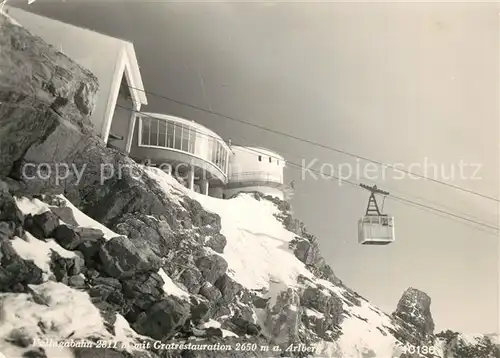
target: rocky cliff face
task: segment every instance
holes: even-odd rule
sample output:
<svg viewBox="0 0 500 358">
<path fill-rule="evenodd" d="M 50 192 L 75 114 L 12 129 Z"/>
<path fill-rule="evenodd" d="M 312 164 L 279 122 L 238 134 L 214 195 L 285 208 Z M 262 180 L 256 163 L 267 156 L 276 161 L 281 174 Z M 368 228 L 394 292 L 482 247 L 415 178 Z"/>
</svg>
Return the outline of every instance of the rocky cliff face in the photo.
<svg viewBox="0 0 500 358">
<path fill-rule="evenodd" d="M 89 119 L 98 88 L 97 78 L 65 56 L 0 15 L 0 322 L 0 352 L 9 357 L 117 357 L 353 357 L 473 357 L 498 357 L 498 350 L 482 336 L 475 340 L 466 340 L 460 335 L 434 335 L 429 296 L 413 288 L 406 291 L 392 316 L 383 313 L 340 281 L 321 255 L 317 240 L 292 214 L 288 203 L 258 194 L 246 194 L 226 201 L 199 196 L 184 189 L 165 173 L 139 165 L 119 153 L 107 148 L 94 134 Z M 425 347 L 428 351 L 418 354 L 410 347 Z M 242 220 L 246 213 L 252 213 L 252 220 Z"/>
<path fill-rule="evenodd" d="M 434 324 L 430 309 L 431 303 L 431 298 L 425 293 L 413 288 L 408 288 L 403 294 L 398 303 L 396 311 L 393 314 L 393 316 L 414 327 L 417 334 L 418 338 L 415 344 L 423 344 L 426 342 L 431 342 L 434 331 Z"/>
</svg>

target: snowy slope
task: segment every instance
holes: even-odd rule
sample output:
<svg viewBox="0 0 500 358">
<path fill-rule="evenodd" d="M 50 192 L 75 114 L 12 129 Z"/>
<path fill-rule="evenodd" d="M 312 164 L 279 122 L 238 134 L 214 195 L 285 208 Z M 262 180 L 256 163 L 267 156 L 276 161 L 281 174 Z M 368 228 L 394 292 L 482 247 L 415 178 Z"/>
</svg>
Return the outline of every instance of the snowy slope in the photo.
<svg viewBox="0 0 500 358">
<path fill-rule="evenodd" d="M 109 339 L 113 337 L 106 331 L 98 309 L 92 304 L 87 294 L 73 289 L 63 284 L 49 281 L 41 285 L 34 285 L 30 287 L 41 296 L 47 305 L 40 305 L 32 301 L 27 294 L 20 294 L 6 293 L 0 294 L 1 311 L 0 338 L 0 351 L 8 357 L 20 357 L 27 350 L 13 345 L 8 342 L 13 338 L 12 331 L 17 332 L 17 336 L 29 336 L 41 339 L 59 339 L 72 335 L 73 339 L 84 339 L 90 336 L 100 337 L 104 339 Z M 46 347 L 47 358 L 72 358 L 73 354 L 69 349 L 57 347 Z M 48 328 L 44 333 L 42 327 Z M 43 321 L 43 327 L 39 323 Z"/>
<path fill-rule="evenodd" d="M 297 235 L 286 230 L 274 215 L 279 209 L 272 203 L 266 200 L 256 200 L 251 194 L 243 194 L 233 199 L 225 200 L 209 197 L 186 189 L 170 176 L 158 169 L 147 167 L 147 173 L 160 184 L 167 194 L 178 197 L 185 195 L 200 202 L 205 209 L 220 215 L 222 227 L 221 233 L 227 237 L 227 243 L 222 255 L 229 265 L 229 275 L 245 287 L 249 289 L 269 288 L 270 279 L 277 280 L 287 287 L 301 287 L 297 280 L 300 274 L 313 281 L 308 285 L 320 285 L 330 293 L 342 298 L 345 317 L 341 326 L 342 334 L 335 343 L 324 342 L 317 352 L 331 357 L 360 358 L 372 351 L 378 357 L 389 357 L 399 356 L 403 351 L 398 348 L 400 344 L 387 328 L 396 329 L 390 317 L 363 299 L 360 308 L 349 301 L 349 293 L 344 289 L 324 280 L 318 279 L 299 261 L 288 247 L 288 243 Z"/>
<path fill-rule="evenodd" d="M 256 289 L 268 287 L 270 277 L 275 277 L 288 286 L 296 286 L 299 273 L 308 276 L 312 275 L 301 262 L 297 260 L 292 251 L 288 248 L 288 244 L 296 235 L 286 230 L 281 223 L 277 221 L 273 214 L 278 213 L 277 207 L 268 201 L 257 201 L 250 195 L 245 195 L 229 200 L 218 199 L 199 194 L 186 189 L 172 177 L 155 168 L 147 168 L 148 173 L 162 186 L 166 193 L 174 197 L 185 195 L 200 202 L 206 210 L 216 213 L 221 217 L 222 233 L 228 240 L 222 255 L 229 265 L 230 271 L 229 275 L 242 285 L 250 289 Z"/>
</svg>

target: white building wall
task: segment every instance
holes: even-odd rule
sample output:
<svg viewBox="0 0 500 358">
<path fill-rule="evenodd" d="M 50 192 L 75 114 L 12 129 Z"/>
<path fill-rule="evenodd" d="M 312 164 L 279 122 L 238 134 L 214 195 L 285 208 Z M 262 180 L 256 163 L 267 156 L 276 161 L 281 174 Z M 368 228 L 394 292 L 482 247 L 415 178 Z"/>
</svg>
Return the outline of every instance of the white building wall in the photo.
<svg viewBox="0 0 500 358">
<path fill-rule="evenodd" d="M 253 181 L 258 180 L 267 181 L 271 181 L 283 184 L 283 172 L 285 165 L 285 159 L 278 154 L 268 150 L 260 148 L 235 146 L 231 146 L 232 152 L 229 163 L 229 182 Z"/>
<path fill-rule="evenodd" d="M 98 78 L 99 84 L 99 89 L 96 101 L 96 105 L 91 117 L 97 133 L 102 134 L 104 129 L 105 112 L 110 95 L 113 78 L 119 54 L 123 47 L 123 43 L 121 40 L 82 28 L 31 13 L 20 9 L 9 7 L 9 15 L 17 21 L 33 34 L 40 37 L 46 42 L 62 52 L 71 58 L 85 68 L 89 70 Z"/>
</svg>

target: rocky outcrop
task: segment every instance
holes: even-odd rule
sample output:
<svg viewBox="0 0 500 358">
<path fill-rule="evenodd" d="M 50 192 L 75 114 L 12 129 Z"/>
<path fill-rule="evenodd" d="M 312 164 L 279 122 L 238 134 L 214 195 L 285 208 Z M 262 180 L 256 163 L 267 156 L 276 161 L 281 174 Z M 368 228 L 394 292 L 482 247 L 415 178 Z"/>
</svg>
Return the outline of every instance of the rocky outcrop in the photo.
<svg viewBox="0 0 500 358">
<path fill-rule="evenodd" d="M 170 226 L 166 221 L 156 219 L 153 217 L 138 213 L 134 215 L 130 214 L 123 215 L 114 228 L 117 233 L 128 237 L 132 241 L 134 245 L 140 249 L 146 247 L 159 257 L 165 257 L 175 245 L 176 240 L 175 235 Z M 143 239 L 147 237 L 147 242 Z"/>
<path fill-rule="evenodd" d="M 36 215 L 29 215 L 25 218 L 24 227 L 34 235 L 38 238 L 43 239 L 51 237 L 54 231 L 59 225 L 60 221 L 58 216 L 51 211 L 47 211 L 43 213 Z"/>
<path fill-rule="evenodd" d="M 0 61 L 2 68 L 0 75 L 0 131 L 2 135 L 0 146 L 0 176 L 7 176 L 16 170 L 21 171 L 20 162 L 30 149 L 52 136 L 63 123 L 67 124 L 68 129 L 81 130 L 89 134 L 90 123 L 89 116 L 93 109 L 95 94 L 98 88 L 97 78 L 91 73 L 78 65 L 62 53 L 56 51 L 39 38 L 30 35 L 24 28 L 14 25 L 5 17 L 0 15 Z M 55 156 L 57 152 L 66 154 L 63 147 L 58 146 L 48 150 Z"/>
<path fill-rule="evenodd" d="M 205 280 L 213 285 L 222 275 L 224 275 L 228 267 L 227 262 L 221 257 L 217 255 L 210 255 L 208 256 L 204 256 L 199 258 L 196 262 L 198 268 L 202 274 Z"/>
<path fill-rule="evenodd" d="M 341 280 L 337 278 L 330 266 L 326 262 L 321 254 L 317 238 L 311 235 L 308 235 L 308 239 L 297 237 L 289 243 L 289 247 L 294 253 L 297 258 L 306 265 L 306 267 L 318 277 L 329 281 L 337 285 L 341 285 L 342 284 Z"/>
<path fill-rule="evenodd" d="M 19 292 L 17 293 L 29 292 L 28 284 L 41 284 L 43 281 L 43 272 L 31 261 L 23 260 L 13 248 L 11 242 L 7 240 L 1 240 L 0 245 L 0 292 Z"/>
<path fill-rule="evenodd" d="M 418 331 L 422 337 L 426 337 L 432 335 L 434 330 L 434 324 L 430 309 L 431 299 L 426 293 L 414 288 L 408 288 L 403 294 L 398 303 L 396 310 L 393 314 L 394 316 L 399 318 L 405 322 L 414 326 Z"/>
<path fill-rule="evenodd" d="M 54 274 L 57 281 L 67 284 L 69 283 L 69 278 L 71 277 L 78 276 L 84 269 L 84 259 L 77 254 L 73 257 L 69 258 L 63 257 L 55 251 L 52 251 L 51 256 L 51 270 Z"/>
<path fill-rule="evenodd" d="M 99 253 L 103 269 L 109 276 L 117 278 L 127 278 L 136 276 L 138 274 L 158 272 L 160 265 L 160 259 L 153 253 L 151 249 L 147 250 L 139 250 L 126 236 L 120 236 L 111 239 L 104 244 Z"/>
<path fill-rule="evenodd" d="M 472 335 L 466 338 L 459 333 L 448 330 L 436 334 L 436 338 L 443 341 L 445 349 L 444 354 L 445 358 L 453 357 L 468 358 L 500 358 L 500 347 L 494 344 L 491 338 L 486 335 Z"/>
<path fill-rule="evenodd" d="M 55 239 L 62 247 L 68 250 L 74 250 L 83 247 L 90 242 L 98 242 L 104 244 L 104 239 L 102 231 L 97 229 L 74 226 L 63 224 L 57 226 L 52 233 L 51 237 Z M 81 251 L 85 252 L 85 250 L 81 250 Z"/>
<path fill-rule="evenodd" d="M 217 287 L 214 286 L 208 282 L 206 282 L 200 287 L 199 291 L 200 295 L 201 295 L 206 298 L 210 301 L 212 302 L 216 302 L 220 300 L 222 298 L 222 294 Z"/>
<path fill-rule="evenodd" d="M 190 316 L 190 307 L 189 302 L 177 298 L 173 296 L 169 296 L 155 303 L 146 311 L 140 314 L 133 327 L 139 332 L 158 340 L 169 339 L 183 326 Z"/>
<path fill-rule="evenodd" d="M 300 296 L 293 288 L 287 288 L 281 291 L 280 283 L 271 281 L 271 285 L 277 288 L 270 287 L 270 290 L 280 290 L 274 302 L 272 301 L 268 302 L 267 310 L 266 325 L 270 333 L 271 343 L 283 346 L 289 345 L 299 340 L 300 306 Z"/>
<path fill-rule="evenodd" d="M 14 199 L 10 194 L 6 183 L 1 181 L 3 189 L 0 192 L 0 221 L 5 222 L 14 227 L 18 226 L 24 222 L 24 216 L 18 208 Z"/>
<path fill-rule="evenodd" d="M 23 28 L 12 24 L 1 15 L 0 20 L 0 42 L 2 71 L 0 75 L 0 132 L 2 136 L 0 143 L 0 176 L 14 178 L 18 183 L 15 190 L 30 195 L 62 193 L 75 204 L 79 205 L 92 217 L 109 226 L 115 226 L 125 214 L 137 212 L 164 217 L 172 229 L 192 227 L 193 221 L 202 226 L 210 223 L 216 225 L 217 220 L 211 213 L 197 215 L 196 211 L 178 210 L 172 213 L 173 204 L 151 179 L 143 175 L 139 166 L 122 154 L 107 148 L 101 140 L 95 136 L 89 118 L 99 84 L 95 76 L 38 38 L 32 36 Z M 197 205 L 186 200 L 193 209 Z"/>
<path fill-rule="evenodd" d="M 77 222 L 74 217 L 73 213 L 71 209 L 65 205 L 67 203 L 63 202 L 58 205 L 62 205 L 60 206 L 52 206 L 51 208 L 51 212 L 57 216 L 62 222 L 70 225 L 74 227 L 75 227 L 79 226 Z"/>
<path fill-rule="evenodd" d="M 243 286 L 238 283 L 233 279 L 226 274 L 217 279 L 215 283 L 215 287 L 217 287 L 223 298 L 225 302 L 231 302 L 239 295 L 246 291 Z"/>
<path fill-rule="evenodd" d="M 223 254 L 224 250 L 225 245 L 226 247 L 227 240 L 224 235 L 220 234 L 216 234 L 214 235 L 209 237 L 205 244 L 206 246 L 212 248 L 215 252 Z"/>
</svg>

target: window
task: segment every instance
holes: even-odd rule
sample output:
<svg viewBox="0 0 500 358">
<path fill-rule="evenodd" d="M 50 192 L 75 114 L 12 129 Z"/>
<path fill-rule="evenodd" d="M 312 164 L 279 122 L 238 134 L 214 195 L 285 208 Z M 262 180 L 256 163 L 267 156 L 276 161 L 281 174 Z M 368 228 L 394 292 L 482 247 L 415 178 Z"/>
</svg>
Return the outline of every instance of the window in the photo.
<svg viewBox="0 0 500 358">
<path fill-rule="evenodd" d="M 166 147 L 166 140 L 167 124 L 165 121 L 161 120 L 159 120 L 158 123 L 159 123 L 158 128 L 158 145 L 161 147 Z"/>
<path fill-rule="evenodd" d="M 173 148 L 174 140 L 174 133 L 175 127 L 174 123 L 169 121 L 168 123 L 167 121 L 167 137 L 166 135 L 167 141 L 166 146 L 169 148 Z"/>
<path fill-rule="evenodd" d="M 174 123 L 174 149 L 178 149 L 180 150 L 182 146 L 182 126 L 176 123 Z"/>
<path fill-rule="evenodd" d="M 262 156 L 259 155 L 258 158 L 259 161 L 262 161 Z"/>
<path fill-rule="evenodd" d="M 188 126 L 182 125 L 182 150 L 187 152 L 189 149 L 189 144 L 190 130 Z"/>
<path fill-rule="evenodd" d="M 222 160 L 221 164 L 221 168 L 224 173 L 226 172 L 226 158 L 227 158 L 226 156 L 227 154 L 224 147 L 223 146 Z"/>
<path fill-rule="evenodd" d="M 207 147 L 208 151 L 207 149 L 206 159 L 211 162 L 213 162 L 212 158 L 213 154 L 213 139 L 209 137 L 205 137 L 207 138 L 207 143 L 208 143 Z"/>
<path fill-rule="evenodd" d="M 159 138 L 158 139 L 159 133 L 159 121 L 160 120 L 151 118 L 150 133 L 150 145 L 157 146 L 158 146 L 158 142 Z"/>
<path fill-rule="evenodd" d="M 211 161 L 213 164 L 217 164 L 217 160 L 218 152 L 217 154 L 218 147 L 218 143 L 214 140 L 212 138 L 212 156 Z"/>
<path fill-rule="evenodd" d="M 218 143 L 218 151 L 217 164 L 219 167 L 220 168 L 222 164 L 222 154 L 223 150 L 222 146 L 218 141 L 217 145 Z"/>
<path fill-rule="evenodd" d="M 273 162 L 272 161 L 272 158 L 270 156 L 269 158 L 269 163 Z"/>
<path fill-rule="evenodd" d="M 141 144 L 144 145 L 149 145 L 150 128 L 150 124 L 151 120 L 150 118 L 142 117 L 141 116 L 142 129 L 142 133 Z"/>
<path fill-rule="evenodd" d="M 280 162 L 278 161 L 280 160 L 277 160 L 277 164 L 278 166 Z"/>
<path fill-rule="evenodd" d="M 219 143 L 219 167 L 222 167 L 223 157 L 224 149 L 221 143 Z"/>
<path fill-rule="evenodd" d="M 215 141 L 216 147 L 216 153 L 214 163 L 215 165 L 220 166 L 220 143 L 216 142 Z"/>
<path fill-rule="evenodd" d="M 189 152 L 194 154 L 195 152 L 195 147 L 196 139 L 198 134 L 195 130 L 191 129 L 190 131 L 189 138 Z"/>
</svg>

